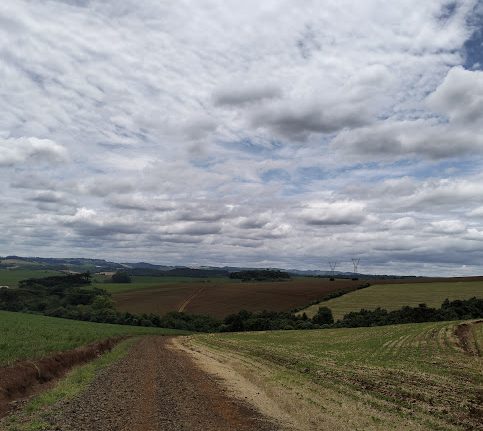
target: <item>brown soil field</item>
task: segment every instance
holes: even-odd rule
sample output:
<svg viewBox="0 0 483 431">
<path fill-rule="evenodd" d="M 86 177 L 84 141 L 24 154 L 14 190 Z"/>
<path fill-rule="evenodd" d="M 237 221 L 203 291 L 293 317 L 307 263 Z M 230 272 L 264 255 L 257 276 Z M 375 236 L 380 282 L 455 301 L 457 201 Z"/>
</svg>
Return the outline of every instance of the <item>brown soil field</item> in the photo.
<svg viewBox="0 0 483 431">
<path fill-rule="evenodd" d="M 418 283 L 472 281 L 483 280 L 483 277 L 437 278 L 422 278 L 418 277 L 398 279 L 357 280 L 343 279 L 330 280 L 326 278 L 295 278 L 288 281 L 274 282 L 254 282 L 238 283 L 219 281 L 207 281 L 203 283 L 176 283 L 164 284 L 154 287 L 123 292 L 112 294 L 117 310 L 140 314 L 145 313 L 156 313 L 162 315 L 171 311 L 180 311 L 196 314 L 205 314 L 220 318 L 244 309 L 254 312 L 266 310 L 275 311 L 289 311 L 295 308 L 306 306 L 313 302 L 323 298 L 332 292 L 343 290 L 352 290 L 364 283 L 377 284 Z"/>
<path fill-rule="evenodd" d="M 297 307 L 306 305 L 313 301 L 318 300 L 333 292 L 345 289 L 354 289 L 366 281 L 342 279 L 333 281 L 327 279 L 309 278 L 302 278 L 279 282 L 249 282 L 245 283 L 213 282 L 198 284 L 170 284 L 148 289 L 124 292 L 112 295 L 118 310 L 136 313 L 153 313 L 164 314 L 170 311 L 183 311 L 187 313 L 206 314 L 221 318 L 244 309 L 251 311 L 288 311 Z"/>
</svg>

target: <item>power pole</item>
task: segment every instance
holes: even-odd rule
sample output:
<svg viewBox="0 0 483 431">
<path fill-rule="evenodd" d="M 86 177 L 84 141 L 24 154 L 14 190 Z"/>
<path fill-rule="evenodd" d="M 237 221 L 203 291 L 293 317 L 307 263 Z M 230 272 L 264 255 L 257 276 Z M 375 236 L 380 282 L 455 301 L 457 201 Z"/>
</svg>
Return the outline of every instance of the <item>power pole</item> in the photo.
<svg viewBox="0 0 483 431">
<path fill-rule="evenodd" d="M 335 278 L 335 270 L 337 266 L 338 262 L 334 261 L 329 261 L 329 265 L 331 269 L 331 279 L 330 279 L 332 282 Z"/>
<path fill-rule="evenodd" d="M 354 271 L 353 280 L 354 280 L 358 279 L 357 274 L 359 264 L 360 260 L 360 258 L 352 258 L 352 262 L 354 267 Z"/>
</svg>

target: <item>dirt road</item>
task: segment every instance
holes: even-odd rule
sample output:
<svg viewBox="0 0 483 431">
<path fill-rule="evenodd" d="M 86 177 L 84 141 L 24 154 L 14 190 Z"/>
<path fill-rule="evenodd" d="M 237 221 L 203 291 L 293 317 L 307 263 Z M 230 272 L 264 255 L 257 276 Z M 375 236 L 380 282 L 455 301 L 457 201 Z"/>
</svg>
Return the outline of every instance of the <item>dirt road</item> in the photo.
<svg viewBox="0 0 483 431">
<path fill-rule="evenodd" d="M 273 431 L 282 429 L 246 404 L 228 395 L 221 383 L 209 374 L 201 371 L 187 354 L 172 347 L 170 337 L 143 337 L 120 362 L 100 373 L 88 390 L 78 397 L 61 405 L 50 419 L 52 430 L 73 431 L 108 431 L 112 430 L 149 431 L 236 431 Z"/>
</svg>

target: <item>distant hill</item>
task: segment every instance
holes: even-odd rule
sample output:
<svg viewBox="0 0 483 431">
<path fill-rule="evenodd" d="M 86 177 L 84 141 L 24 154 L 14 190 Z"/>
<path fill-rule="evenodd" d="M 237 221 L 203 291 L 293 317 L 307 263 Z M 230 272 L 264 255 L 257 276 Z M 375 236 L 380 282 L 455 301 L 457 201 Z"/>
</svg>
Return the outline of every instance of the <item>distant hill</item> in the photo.
<svg viewBox="0 0 483 431">
<path fill-rule="evenodd" d="M 123 268 L 122 264 L 111 262 L 101 259 L 77 258 L 51 258 L 31 257 L 7 256 L 4 258 L 0 258 L 0 268 L 20 268 L 54 270 L 65 270 L 81 272 L 88 271 L 92 272 L 113 271 Z"/>
<path fill-rule="evenodd" d="M 88 271 L 92 273 L 105 272 L 114 272 L 121 269 L 126 270 L 133 275 L 172 276 L 199 277 L 207 277 L 228 276 L 234 272 L 269 270 L 286 272 L 293 276 L 329 277 L 332 273 L 330 271 L 271 268 L 240 267 L 230 266 L 219 267 L 211 266 L 196 266 L 191 267 L 154 264 L 146 262 L 114 262 L 102 259 L 88 258 L 56 258 L 26 257 L 11 255 L 4 257 L 0 257 L 0 269 L 11 269 L 15 268 L 24 269 L 54 270 L 63 271 L 84 272 Z M 374 274 L 363 274 L 337 271 L 333 274 L 338 278 L 381 279 L 414 278 L 414 276 L 380 275 Z"/>
</svg>

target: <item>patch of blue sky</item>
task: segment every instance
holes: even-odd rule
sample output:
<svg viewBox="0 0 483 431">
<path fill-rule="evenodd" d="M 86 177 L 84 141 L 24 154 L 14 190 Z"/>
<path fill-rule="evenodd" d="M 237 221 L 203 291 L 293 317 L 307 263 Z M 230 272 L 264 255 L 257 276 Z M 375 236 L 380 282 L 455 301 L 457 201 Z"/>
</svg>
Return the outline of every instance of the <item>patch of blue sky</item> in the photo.
<svg viewBox="0 0 483 431">
<path fill-rule="evenodd" d="M 295 174 L 297 179 L 301 181 L 317 181 L 325 179 L 329 177 L 328 171 L 318 166 L 303 166 L 305 167 L 300 167 L 296 169 Z"/>
<path fill-rule="evenodd" d="M 417 161 L 410 159 L 400 160 L 393 163 L 378 163 L 374 162 L 349 166 L 330 173 L 330 177 L 345 176 L 357 177 L 363 173 L 365 183 L 374 183 L 390 179 L 405 177 L 411 177 L 419 180 L 423 180 L 433 178 L 455 178 L 465 176 L 469 176 L 481 172 L 483 161 L 481 157 L 473 158 L 463 158 L 433 161 Z"/>
<path fill-rule="evenodd" d="M 264 182 L 269 182 L 273 181 L 278 182 L 287 182 L 291 181 L 291 177 L 290 173 L 283 169 L 271 169 L 264 172 L 260 175 L 261 180 Z"/>
<path fill-rule="evenodd" d="M 473 14 L 469 18 L 468 22 L 473 31 L 469 39 L 465 43 L 463 49 L 464 49 L 465 59 L 463 66 L 467 69 L 474 70 L 483 70 L 483 6 L 480 5 L 476 7 Z"/>
<path fill-rule="evenodd" d="M 382 163 L 374 162 L 354 165 L 337 170 L 332 175 L 333 178 L 338 177 L 350 179 L 357 179 L 367 183 L 375 183 L 390 179 L 400 178 L 406 176 L 410 176 L 409 172 L 414 161 L 405 160 L 401 160 L 393 163 Z"/>
<path fill-rule="evenodd" d="M 438 17 L 438 19 L 442 21 L 446 21 L 450 19 L 454 14 L 456 12 L 457 6 L 457 2 L 455 1 L 451 2 L 444 5 L 443 6 L 440 13 Z"/>
<path fill-rule="evenodd" d="M 275 152 L 283 147 L 283 144 L 277 141 L 272 141 L 265 143 L 258 143 L 251 139 L 248 138 L 237 141 L 225 142 L 222 144 L 225 148 L 234 150 L 242 152 L 253 155 L 256 155 L 267 158 L 277 158 Z"/>
<path fill-rule="evenodd" d="M 206 156 L 202 157 L 195 157 L 191 159 L 190 160 L 190 164 L 195 167 L 201 169 L 209 169 L 213 167 L 222 162 L 218 157 L 214 156 Z"/>
<path fill-rule="evenodd" d="M 439 161 L 428 164 L 419 164 L 415 165 L 407 171 L 409 176 L 422 180 L 432 178 L 454 178 L 474 175 L 481 172 L 483 161 L 481 157 L 463 158 Z"/>
</svg>

